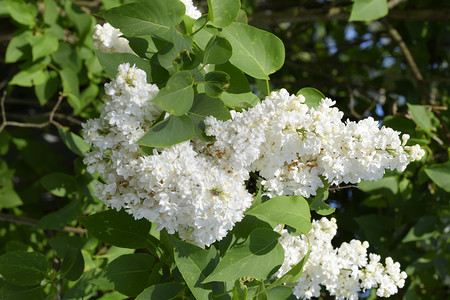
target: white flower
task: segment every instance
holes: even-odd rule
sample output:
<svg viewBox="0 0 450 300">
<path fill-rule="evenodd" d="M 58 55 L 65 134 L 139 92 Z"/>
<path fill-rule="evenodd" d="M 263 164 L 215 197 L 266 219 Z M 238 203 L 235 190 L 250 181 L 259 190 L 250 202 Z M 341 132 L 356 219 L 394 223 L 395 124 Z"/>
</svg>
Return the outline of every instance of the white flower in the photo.
<svg viewBox="0 0 450 300">
<path fill-rule="evenodd" d="M 388 297 L 398 292 L 398 288 L 403 288 L 407 273 L 400 271 L 400 263 L 394 263 L 391 257 L 385 259 L 385 266 L 379 263 L 380 257 L 374 254 L 369 254 L 369 261 L 367 257 L 368 242 L 362 242 L 355 240 L 341 244 L 337 249 L 332 246 L 331 241 L 337 230 L 336 220 L 333 218 L 329 220 L 323 217 L 319 221 L 313 220 L 311 231 L 306 235 L 292 236 L 283 228 L 279 240 L 285 251 L 285 259 L 283 264 L 274 276 L 279 278 L 285 274 L 305 256 L 309 249 L 312 249 L 309 257 L 303 268 L 303 276 L 293 284 L 293 293 L 297 298 L 308 299 L 315 297 L 319 297 L 322 286 L 333 296 L 337 299 L 358 299 L 358 293 L 373 288 L 377 288 L 377 295 L 381 297 Z M 280 232 L 280 227 L 276 227 L 276 231 Z"/>
<path fill-rule="evenodd" d="M 104 52 L 134 53 L 130 47 L 129 48 L 128 40 L 122 37 L 123 34 L 120 30 L 113 27 L 108 23 L 105 23 L 103 26 L 99 24 L 95 25 L 94 29 L 93 40 L 94 38 L 93 44 L 99 51 Z"/>
<path fill-rule="evenodd" d="M 244 211 L 251 206 L 252 197 L 246 190 L 244 180 L 249 174 L 239 169 L 230 169 L 226 163 L 219 163 L 201 151 L 205 146 L 199 144 L 197 152 L 189 141 L 166 148 L 154 151 L 153 155 L 145 156 L 140 151 L 140 147 L 136 143 L 151 127 L 164 111 L 150 101 L 158 94 L 158 87 L 147 83 L 145 72 L 127 63 L 119 66 L 116 78 L 105 85 L 105 95 L 100 118 L 88 121 L 83 126 L 85 140 L 91 144 L 93 149 L 85 155 L 84 161 L 88 166 L 90 172 L 99 171 L 106 184 L 98 184 L 96 195 L 112 208 L 125 210 L 137 219 L 145 218 L 157 225 L 160 230 L 164 228 L 170 233 L 177 232 L 182 239 L 201 246 L 208 245 L 223 238 L 244 215 Z"/>
<path fill-rule="evenodd" d="M 186 9 L 185 14 L 191 18 L 193 19 L 197 19 L 201 17 L 202 14 L 201 13 L 196 6 L 195 7 L 192 0 L 179 0 L 185 5 Z"/>
<path fill-rule="evenodd" d="M 282 88 L 279 92 L 273 92 L 263 101 L 244 112 L 232 112 L 232 120 L 222 121 L 209 117 L 205 120 L 207 135 L 215 135 L 216 141 L 209 149 L 211 156 L 219 154 L 236 168 L 244 168 L 249 171 L 258 171 L 263 178 L 262 183 L 268 196 L 273 197 L 279 195 L 301 195 L 305 197 L 315 195 L 318 188 L 323 187 L 323 179 L 332 184 L 347 183 L 357 183 L 363 180 L 378 180 L 383 176 L 386 169 L 403 171 L 408 163 L 421 158 L 425 152 L 418 146 L 404 146 L 409 137 L 405 135 L 399 138 L 400 133 L 385 127 L 379 128 L 379 124 L 371 117 L 358 122 L 342 121 L 343 113 L 333 106 L 335 102 L 327 98 L 322 100 L 316 108 L 309 108 L 304 103 L 305 97 L 292 95 Z"/>
</svg>

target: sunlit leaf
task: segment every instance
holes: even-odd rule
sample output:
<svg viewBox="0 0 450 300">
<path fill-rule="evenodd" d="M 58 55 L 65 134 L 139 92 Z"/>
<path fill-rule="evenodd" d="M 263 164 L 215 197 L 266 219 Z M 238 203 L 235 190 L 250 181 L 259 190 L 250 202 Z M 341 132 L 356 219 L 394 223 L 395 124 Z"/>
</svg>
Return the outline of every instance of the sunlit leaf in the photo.
<svg viewBox="0 0 450 300">
<path fill-rule="evenodd" d="M 448 161 L 442 164 L 435 164 L 425 168 L 424 170 L 428 177 L 438 186 L 447 192 L 450 192 L 450 161 Z"/>
<path fill-rule="evenodd" d="M 326 98 L 325 97 L 321 92 L 314 88 L 309 87 L 305 87 L 298 91 L 297 95 L 302 95 L 306 98 L 304 104 L 308 105 L 309 108 L 313 108 L 318 106 L 323 98 L 324 99 Z"/>
<path fill-rule="evenodd" d="M 211 292 L 211 287 L 207 284 L 202 284 L 203 280 L 211 273 L 216 263 L 216 252 L 214 247 L 212 247 L 208 250 L 202 249 L 197 246 L 184 242 L 172 237 L 171 239 L 173 244 L 175 261 L 179 270 L 183 276 L 191 291 L 197 299 L 208 299 L 208 296 Z"/>
<path fill-rule="evenodd" d="M 148 147 L 168 147 L 191 139 L 194 135 L 194 128 L 192 120 L 187 115 L 177 116 L 172 115 L 168 118 L 152 127 L 137 143 Z"/>
<path fill-rule="evenodd" d="M 248 211 L 246 214 L 261 216 L 265 219 L 282 224 L 286 224 L 296 229 L 305 234 L 308 233 L 311 228 L 311 217 L 308 202 L 301 196 L 278 196 L 264 202 Z"/>
<path fill-rule="evenodd" d="M 203 64 L 224 64 L 229 60 L 232 55 L 232 49 L 231 45 L 225 38 L 218 35 L 214 35 L 208 43 L 205 48 L 204 56 L 203 60 Z"/>
<path fill-rule="evenodd" d="M 236 18 L 239 12 L 240 8 L 240 0 L 208 0 L 208 8 L 209 8 L 208 12 L 209 20 L 216 26 L 221 28 L 230 25 Z"/>
<path fill-rule="evenodd" d="M 278 242 L 279 234 L 269 229 L 264 229 L 258 228 L 251 233 L 246 242 L 241 245 L 234 247 L 228 251 L 226 253 L 212 273 L 203 282 L 220 281 L 234 281 L 238 278 L 250 276 L 256 278 L 266 278 L 280 267 L 284 259 L 284 252 L 282 247 Z"/>
<path fill-rule="evenodd" d="M 192 105 L 194 97 L 193 80 L 192 74 L 188 71 L 180 71 L 175 74 L 171 77 L 169 79 L 166 86 L 162 89 L 152 101 L 154 103 L 168 112 L 172 114 L 177 116 L 181 116 L 188 112 Z"/>
<path fill-rule="evenodd" d="M 222 35 L 229 41 L 233 49 L 233 53 L 230 59 L 231 63 L 249 75 L 261 79 L 269 79 L 268 75 L 273 73 L 282 67 L 285 57 L 284 46 L 281 40 L 273 34 L 242 23 L 233 23 L 229 26 L 222 29 Z"/>
<path fill-rule="evenodd" d="M 388 11 L 387 0 L 353 0 L 354 2 L 351 12 L 349 22 L 356 21 L 370 21 L 378 19 L 387 15 Z"/>
<path fill-rule="evenodd" d="M 114 28 L 119 28 L 124 35 L 128 36 L 153 35 L 168 41 L 172 40 L 170 33 L 170 29 L 180 23 L 185 12 L 185 7 L 181 1 L 175 0 L 145 0 L 139 2 L 127 4 L 99 13 L 99 16 L 107 20 Z"/>
</svg>

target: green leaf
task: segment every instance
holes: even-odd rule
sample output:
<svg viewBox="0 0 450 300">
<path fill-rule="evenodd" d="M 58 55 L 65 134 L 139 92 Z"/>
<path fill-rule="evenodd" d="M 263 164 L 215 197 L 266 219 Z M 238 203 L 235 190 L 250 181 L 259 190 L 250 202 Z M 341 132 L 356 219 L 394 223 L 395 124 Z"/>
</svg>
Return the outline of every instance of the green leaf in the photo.
<svg viewBox="0 0 450 300">
<path fill-rule="evenodd" d="M 83 41 L 88 36 L 92 34 L 95 20 L 92 16 L 81 9 L 77 4 L 73 3 L 75 1 L 65 1 L 64 9 L 66 13 L 68 18 L 74 25 L 78 33 L 79 40 Z"/>
<path fill-rule="evenodd" d="M 107 210 L 89 216 L 80 220 L 82 224 L 86 227 L 89 232 L 102 241 L 115 246 L 134 249 L 147 247 L 151 241 L 148 233 L 152 224 L 147 219 L 136 220 L 129 214 L 124 211 Z"/>
<path fill-rule="evenodd" d="M 176 298 L 180 292 L 185 288 L 183 284 L 176 282 L 171 283 L 167 283 L 157 284 L 153 285 L 145 290 L 140 294 L 136 298 L 135 300 L 161 299 L 168 299 L 168 300 Z"/>
<path fill-rule="evenodd" d="M 9 81 L 8 85 L 15 85 L 27 87 L 30 87 L 34 85 L 39 85 L 44 83 L 48 79 L 47 71 L 42 63 L 37 63 L 33 65 L 22 70 L 13 76 L 13 78 Z"/>
<path fill-rule="evenodd" d="M 194 97 L 193 80 L 192 74 L 188 71 L 180 71 L 169 78 L 166 87 L 163 88 L 152 101 L 154 103 L 168 112 L 172 114 L 177 116 L 181 116 L 188 112 L 192 105 Z"/>
<path fill-rule="evenodd" d="M 183 70 L 191 70 L 197 68 L 202 61 L 202 55 L 204 55 L 195 49 L 194 52 L 182 51 L 177 58 L 177 63 L 181 64 Z"/>
<path fill-rule="evenodd" d="M 268 289 L 270 289 L 273 287 L 275 287 L 284 283 L 291 283 L 295 282 L 300 279 L 302 275 L 304 266 L 308 259 L 311 252 L 311 250 L 309 250 L 303 258 L 285 274 L 274 282 L 275 283 L 272 283 Z"/>
<path fill-rule="evenodd" d="M 230 80 L 230 76 L 226 73 L 221 71 L 214 71 L 207 73 L 205 77 L 205 83 L 204 85 L 206 94 L 211 97 L 219 97 L 222 93 L 228 89 Z"/>
<path fill-rule="evenodd" d="M 318 106 L 320 104 L 321 100 L 326 98 L 321 92 L 314 88 L 308 87 L 304 88 L 303 88 L 296 94 L 298 95 L 302 94 L 305 98 L 305 100 L 304 104 L 305 104 L 310 108 L 314 108 Z"/>
<path fill-rule="evenodd" d="M 219 30 L 211 25 L 208 25 L 204 26 L 203 22 L 207 21 L 207 15 L 203 15 L 203 16 L 194 22 L 193 27 L 194 30 L 198 30 L 194 36 L 195 40 L 195 41 L 199 47 L 203 50 L 205 49 L 208 43 L 214 35 L 217 35 L 221 33 Z"/>
<path fill-rule="evenodd" d="M 152 35 L 167 41 L 172 41 L 170 29 L 176 26 L 182 21 L 182 17 L 185 13 L 185 7 L 179 0 L 144 0 L 144 1 L 122 5 L 100 13 L 98 15 L 103 18 L 115 28 L 119 28 L 124 35 L 129 36 Z"/>
<path fill-rule="evenodd" d="M 51 54 L 57 51 L 59 46 L 59 43 L 57 38 L 50 34 L 46 33 L 44 34 L 32 36 L 29 37 L 29 41 L 32 48 L 32 60 L 35 61 L 40 58 Z"/>
<path fill-rule="evenodd" d="M 208 8 L 209 8 L 208 12 L 209 20 L 217 27 L 222 28 L 230 25 L 236 18 L 239 12 L 240 8 L 240 0 L 208 0 Z"/>
<path fill-rule="evenodd" d="M 367 193 L 375 193 L 383 195 L 387 197 L 395 197 L 398 192 L 398 176 L 386 176 L 376 181 L 367 181 L 363 180 L 358 184 L 358 188 L 363 191 Z"/>
<path fill-rule="evenodd" d="M 24 25 L 33 26 L 35 25 L 35 19 L 38 13 L 36 5 L 29 4 L 24 1 L 20 0 L 6 0 L 5 2 L 11 17 L 17 22 Z"/>
<path fill-rule="evenodd" d="M 199 94 L 194 97 L 194 101 L 189 113 L 199 116 L 205 117 L 210 116 L 214 116 L 216 119 L 224 121 L 231 119 L 231 115 L 229 111 L 221 100 L 217 98 L 212 98 L 205 94 Z"/>
<path fill-rule="evenodd" d="M 43 187 L 48 191 L 54 195 L 58 197 L 64 197 L 73 192 L 77 190 L 76 180 L 73 176 L 63 173 L 56 172 L 47 175 L 43 177 L 40 181 Z"/>
<path fill-rule="evenodd" d="M 5 187 L 0 188 L 0 209 L 7 208 L 13 208 L 22 205 L 23 203 L 20 197 L 15 191 L 13 187 L 14 186 L 3 186 Z"/>
<path fill-rule="evenodd" d="M 75 285 L 66 291 L 65 291 L 64 295 L 62 299 L 66 300 L 70 300 L 87 299 L 96 293 L 100 288 L 100 287 L 94 284 L 93 281 L 98 275 L 102 271 L 97 268 L 91 268 L 83 274 L 81 278 L 77 281 Z"/>
<path fill-rule="evenodd" d="M 428 177 L 438 186 L 447 192 L 450 192 L 450 161 L 448 161 L 442 164 L 435 164 L 425 168 L 424 170 Z"/>
<path fill-rule="evenodd" d="M 408 134 L 412 137 L 416 137 L 416 131 L 415 129 L 416 125 L 414 121 L 410 119 L 404 117 L 387 115 L 383 120 L 383 126 L 388 127 L 401 132 L 404 134 Z"/>
<path fill-rule="evenodd" d="M 230 63 L 228 61 L 227 63 L 215 66 L 215 71 L 222 71 L 230 75 L 230 84 L 228 89 L 227 92 L 230 93 L 234 94 L 247 93 L 251 92 L 251 90 L 247 77 L 237 68 Z"/>
<path fill-rule="evenodd" d="M 229 60 L 233 53 L 231 45 L 225 38 L 218 35 L 214 35 L 207 44 L 205 48 L 203 60 L 203 64 L 224 64 Z"/>
<path fill-rule="evenodd" d="M 353 0 L 354 2 L 350 16 L 349 22 L 356 21 L 370 21 L 378 19 L 387 15 L 388 11 L 387 0 Z"/>
<path fill-rule="evenodd" d="M 23 203 L 19 196 L 14 189 L 14 184 L 12 180 L 14 174 L 14 170 L 10 170 L 7 164 L 4 160 L 0 159 L 0 209 L 7 208 L 13 208 L 22 205 Z"/>
<path fill-rule="evenodd" d="M 246 300 L 247 298 L 248 293 L 248 289 L 246 285 L 239 279 L 235 281 L 235 283 L 234 287 L 232 291 L 233 295 L 233 300 Z"/>
<path fill-rule="evenodd" d="M 194 132 L 197 137 L 201 140 L 207 142 L 212 141 L 215 137 L 207 136 L 205 132 L 205 128 L 204 119 L 208 116 L 213 116 L 217 119 L 222 120 L 227 120 L 231 118 L 231 115 L 229 111 L 225 106 L 222 101 L 216 98 L 212 98 L 203 93 L 195 96 L 193 105 L 188 115 L 191 119 L 193 123 L 194 127 Z"/>
<path fill-rule="evenodd" d="M 435 216 L 422 216 L 417 222 L 409 231 L 403 239 L 402 242 L 405 243 L 415 241 L 425 240 L 429 240 L 432 238 L 436 238 L 440 236 L 438 225 L 440 220 Z"/>
<path fill-rule="evenodd" d="M 266 289 L 268 297 L 268 299 L 293 299 L 293 291 L 292 287 L 282 285 L 284 286 L 278 286 L 272 289 L 268 290 Z"/>
<path fill-rule="evenodd" d="M 38 252 L 12 251 L 14 252 L 8 252 L 0 256 L 0 273 L 6 281 L 19 286 L 29 286 L 39 284 L 47 275 L 48 270 L 51 268 L 45 256 Z"/>
<path fill-rule="evenodd" d="M 194 128 L 192 120 L 186 115 L 181 116 L 177 116 L 171 115 L 170 117 L 155 125 L 138 141 L 138 144 L 143 145 L 149 147 L 168 147 L 191 139 L 194 135 Z"/>
<path fill-rule="evenodd" d="M 282 224 L 286 224 L 296 229 L 305 234 L 309 232 L 311 228 L 311 217 L 308 202 L 301 196 L 278 196 L 268 200 L 248 211 L 246 214 L 261 216 L 265 219 Z"/>
<path fill-rule="evenodd" d="M 331 207 L 326 203 L 324 202 L 328 197 L 328 187 L 331 185 L 324 181 L 324 187 L 320 188 L 316 191 L 316 197 L 307 199 L 308 202 L 311 210 L 316 211 L 319 215 L 326 216 L 332 214 L 335 210 L 335 208 Z"/>
<path fill-rule="evenodd" d="M 64 274 L 64 278 L 69 280 L 74 281 L 78 280 L 82 275 L 84 271 L 85 264 L 83 256 L 81 250 L 76 248 L 71 247 L 67 247 L 66 253 L 65 253 L 62 261 L 61 266 L 60 272 Z"/>
<path fill-rule="evenodd" d="M 208 299 L 211 292 L 211 287 L 207 284 L 202 284 L 203 280 L 211 273 L 216 263 L 216 256 L 217 254 L 214 247 L 212 247 L 208 250 L 202 249 L 194 245 L 179 240 L 171 235 L 173 246 L 175 262 L 182 275 L 194 296 L 198 299 Z"/>
<path fill-rule="evenodd" d="M 223 257 L 215 269 L 203 282 L 220 281 L 233 281 L 238 278 L 250 276 L 256 278 L 264 279 L 271 275 L 282 265 L 284 258 L 284 251 L 282 247 L 278 242 L 279 234 L 272 230 L 259 228 L 252 232 L 247 240 L 241 245 L 231 248 Z"/>
<path fill-rule="evenodd" d="M 65 69 L 70 69 L 76 73 L 80 71 L 82 67 L 82 59 L 79 54 L 76 48 L 69 43 L 65 42 L 60 42 L 58 50 L 51 55 L 52 60 L 62 69 L 67 68 Z"/>
<path fill-rule="evenodd" d="M 8 153 L 9 147 L 9 138 L 10 140 L 8 133 L 7 134 L 6 130 L 3 130 L 1 131 L 0 132 L 0 155 L 2 156 Z"/>
<path fill-rule="evenodd" d="M 43 83 L 39 85 L 35 85 L 34 89 L 40 105 L 43 106 L 51 99 L 58 89 L 60 85 L 60 80 L 57 72 L 52 70 L 47 73 L 49 74 L 48 75 L 47 80 Z"/>
<path fill-rule="evenodd" d="M 31 31 L 25 31 L 20 34 L 13 37 L 10 41 L 7 46 L 5 57 L 5 63 L 13 63 L 25 59 L 29 57 L 31 53 L 31 49 L 29 43 L 29 39 L 32 35 Z"/>
<path fill-rule="evenodd" d="M 192 120 L 194 128 L 194 133 L 196 137 L 202 141 L 206 142 L 210 142 L 214 140 L 214 137 L 206 135 L 205 131 L 206 127 L 205 122 L 204 124 L 205 117 L 199 116 L 194 114 L 188 113 L 189 118 Z"/>
<path fill-rule="evenodd" d="M 396 227 L 394 218 L 381 215 L 372 214 L 368 215 L 363 215 L 359 217 L 353 218 L 356 220 L 358 227 L 363 233 L 362 239 L 368 240 L 377 245 L 384 246 L 391 241 L 392 235 L 393 233 L 392 228 Z"/>
<path fill-rule="evenodd" d="M 82 207 L 80 200 L 74 199 L 68 204 L 56 211 L 47 214 L 39 220 L 37 224 L 33 227 L 36 229 L 58 229 L 63 227 L 67 225 L 72 221 L 81 216 L 83 212 Z M 57 174 L 56 172 L 52 174 Z"/>
<path fill-rule="evenodd" d="M 176 28 L 172 27 L 171 26 L 170 32 L 176 51 L 179 53 L 185 50 L 186 51 L 191 51 L 192 49 L 193 44 L 193 40 L 191 36 L 179 32 Z"/>
<path fill-rule="evenodd" d="M 251 92 L 245 93 L 232 94 L 234 93 L 223 92 L 220 98 L 224 103 L 227 107 L 229 107 L 233 109 L 246 109 L 252 107 L 261 101 L 258 99 L 260 98 Z"/>
<path fill-rule="evenodd" d="M 22 300 L 26 299 L 39 300 L 44 299 L 44 294 L 43 292 L 44 286 L 39 285 L 31 286 L 23 287 L 25 286 L 19 286 L 6 282 L 2 287 L 0 294 L 0 298 L 4 300 Z"/>
<path fill-rule="evenodd" d="M 61 235 L 54 238 L 49 239 L 49 243 L 52 248 L 57 252 L 58 256 L 62 257 L 66 255 L 68 248 L 82 249 L 88 243 L 89 239 L 78 236 L 61 236 Z"/>
<path fill-rule="evenodd" d="M 66 146 L 74 153 L 82 157 L 83 157 L 85 152 L 89 151 L 90 147 L 88 143 L 87 143 L 79 136 L 67 129 L 58 127 L 58 132 L 60 137 Z"/>
<path fill-rule="evenodd" d="M 430 133 L 435 130 L 433 125 L 432 120 L 434 117 L 433 113 L 427 109 L 423 106 L 419 105 L 414 105 L 407 103 L 408 108 L 411 113 L 412 116 L 415 123 L 428 134 L 432 134 Z"/>
<path fill-rule="evenodd" d="M 117 258 L 107 265 L 103 272 L 93 282 L 99 286 L 117 291 L 127 296 L 134 297 L 138 295 L 147 287 L 147 283 L 149 279 L 150 271 L 155 261 L 154 257 L 145 253 L 137 253 L 133 254 L 126 254 Z"/>
<path fill-rule="evenodd" d="M 139 57 L 143 57 L 150 58 L 157 52 L 158 52 L 159 48 L 156 43 L 159 40 L 150 35 L 145 35 L 143 36 L 129 37 L 125 37 L 129 40 L 129 44 L 132 49 Z M 168 43 L 166 42 L 164 41 L 164 43 Z"/>
<path fill-rule="evenodd" d="M 242 9 L 240 9 L 238 14 L 235 20 L 237 22 L 245 24 L 248 24 L 248 18 L 246 12 Z"/>
<path fill-rule="evenodd" d="M 78 76 L 76 72 L 69 68 L 63 68 L 60 72 L 61 82 L 62 80 L 63 92 L 68 100 L 68 102 L 73 109 L 76 110 L 80 107 L 79 96 L 79 83 Z"/>
<path fill-rule="evenodd" d="M 57 4 L 56 0 L 44 0 L 44 5 L 43 18 L 45 23 L 49 25 L 51 25 L 55 24 L 58 18 L 59 14 L 57 10 L 58 7 Z"/>
<path fill-rule="evenodd" d="M 223 28 L 222 33 L 232 46 L 233 53 L 229 61 L 244 72 L 256 78 L 263 79 L 269 79 L 268 75 L 273 73 L 283 66 L 285 57 L 284 46 L 281 40 L 273 34 L 253 27 L 245 24 L 237 23 L 232 23 L 230 26 Z"/>
<path fill-rule="evenodd" d="M 80 100 L 81 110 L 76 112 L 75 114 L 79 113 L 84 108 L 91 103 L 96 99 L 100 89 L 98 85 L 93 83 L 91 83 L 84 89 L 83 89 L 80 95 Z"/>
<path fill-rule="evenodd" d="M 151 74 L 151 68 L 149 62 L 133 54 L 129 53 L 125 53 L 105 52 L 96 51 L 97 58 L 107 74 L 112 78 L 115 78 L 118 72 L 118 68 L 120 64 L 126 63 L 130 63 L 130 66 L 134 65 L 138 68 L 144 70 L 147 74 Z M 149 78 L 147 78 L 147 82 L 149 82 Z"/>
<path fill-rule="evenodd" d="M 255 292 L 255 293 L 252 298 L 252 300 L 269 300 L 268 295 L 263 281 L 260 281 L 258 287 Z"/>
</svg>

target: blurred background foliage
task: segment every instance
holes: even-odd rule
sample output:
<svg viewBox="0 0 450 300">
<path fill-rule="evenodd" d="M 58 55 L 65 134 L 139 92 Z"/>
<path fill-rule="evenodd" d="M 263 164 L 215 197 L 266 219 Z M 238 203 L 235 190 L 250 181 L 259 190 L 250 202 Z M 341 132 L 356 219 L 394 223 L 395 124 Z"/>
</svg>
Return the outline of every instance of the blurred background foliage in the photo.
<svg viewBox="0 0 450 300">
<path fill-rule="evenodd" d="M 349 120 L 357 120 L 370 116 L 393 128 L 411 136 L 410 144 L 419 143 L 427 152 L 425 159 L 410 165 L 404 173 L 390 172 L 379 182 L 364 182 L 356 186 L 331 187 L 328 202 L 335 207 L 339 230 L 335 245 L 355 237 L 370 241 L 372 251 L 400 262 L 409 276 L 405 287 L 393 298 L 414 299 L 446 299 L 450 291 L 450 164 L 449 160 L 450 88 L 450 2 L 446 0 L 387 0 L 388 14 L 374 21 L 349 21 L 353 5 L 371 4 L 372 0 L 306 0 L 302 1 L 244 0 L 241 7 L 247 12 L 249 24 L 272 32 L 283 40 L 286 50 L 285 66 L 271 77 L 271 89 L 287 88 L 292 94 L 307 86 L 315 87 L 334 100 Z M 97 178 L 87 173 L 81 158 L 86 146 L 80 137 L 82 121 L 98 116 L 102 95 L 102 85 L 107 79 L 93 52 L 92 39 L 93 27 L 97 22 L 94 13 L 131 1 L 112 0 L 94 1 L 45 0 L 41 1 L 2 0 L 0 4 L 0 39 L 2 111 L 0 134 L 0 254 L 20 250 L 45 256 L 43 269 L 48 268 L 47 284 L 29 287 L 17 286 L 0 278 L 0 299 L 40 299 L 44 296 L 67 299 L 123 299 L 124 295 L 98 280 L 94 283 L 95 271 L 121 255 L 134 252 L 129 249 L 108 246 L 86 233 L 79 221 L 81 217 L 102 210 L 104 206 L 94 195 L 92 184 Z M 170 282 L 180 274 L 161 267 L 159 274 L 151 274 L 150 282 Z M 264 98 L 265 82 L 254 81 L 253 86 L 255 92 Z M 198 6 L 206 12 L 207 1 L 197 1 Z M 375 294 L 367 293 L 361 297 L 375 299 Z"/>
</svg>

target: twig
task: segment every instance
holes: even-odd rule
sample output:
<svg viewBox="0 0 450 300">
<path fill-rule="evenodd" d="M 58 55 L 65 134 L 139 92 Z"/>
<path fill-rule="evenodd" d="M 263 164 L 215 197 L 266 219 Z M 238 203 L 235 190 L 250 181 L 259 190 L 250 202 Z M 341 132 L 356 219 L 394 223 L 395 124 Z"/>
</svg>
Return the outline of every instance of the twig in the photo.
<svg viewBox="0 0 450 300">
<path fill-rule="evenodd" d="M 448 107 L 447 106 L 431 105 L 421 105 L 424 107 L 429 109 L 438 111 L 441 110 L 448 110 Z"/>
<path fill-rule="evenodd" d="M 363 116 L 365 116 L 369 114 L 372 109 L 376 106 L 377 101 L 378 100 L 374 99 L 373 100 L 369 107 L 364 111 Z"/>
<path fill-rule="evenodd" d="M 2 97 L 0 101 L 1 110 L 2 120 L 2 124 L 0 126 L 0 132 L 6 127 L 6 123 L 7 123 L 5 110 L 4 106 L 4 102 L 6 97 L 6 89 L 3 93 Z"/>
<path fill-rule="evenodd" d="M 39 123 L 26 123 L 11 121 L 7 121 L 6 113 L 5 108 L 6 91 L 4 91 L 1 99 L 0 102 L 1 107 L 2 123 L 0 126 L 0 133 L 7 126 L 12 126 L 26 128 L 42 128 L 52 124 L 58 127 L 64 127 L 60 123 L 54 120 L 54 117 L 58 108 L 62 101 L 64 97 L 63 93 L 59 95 L 57 102 L 50 113 L 49 114 L 49 120 L 45 122 Z"/>
<path fill-rule="evenodd" d="M 81 125 L 83 122 L 76 118 L 69 115 L 67 115 L 60 113 L 55 113 L 53 118 L 64 120 L 66 120 L 76 125 Z M 7 115 L 15 119 L 19 119 L 24 120 L 30 118 L 30 116 L 26 115 L 9 113 Z M 48 118 L 50 114 L 50 112 L 45 112 L 47 113 L 38 114 L 31 116 L 36 119 L 43 118 L 43 117 Z"/>
<path fill-rule="evenodd" d="M 406 1 L 407 0 L 390 0 L 387 4 L 387 5 L 389 9 L 393 9 L 396 6 Z"/>
<path fill-rule="evenodd" d="M 436 141 L 440 146 L 444 146 L 444 143 L 440 138 L 436 136 L 432 136 L 432 139 Z"/>
<path fill-rule="evenodd" d="M 350 111 L 352 115 L 359 119 L 363 118 L 362 117 L 362 115 L 361 115 L 355 111 L 355 101 L 353 91 L 350 86 L 348 82 L 349 81 L 346 81 L 346 85 L 348 92 L 350 100 Z"/>
<path fill-rule="evenodd" d="M 395 28 L 393 28 L 391 24 L 387 22 L 384 22 L 384 23 L 393 39 L 397 42 L 402 52 L 405 57 L 406 61 L 412 72 L 414 77 L 419 83 L 423 82 L 423 77 L 418 68 L 412 56 L 412 55 L 400 34 Z"/>
<path fill-rule="evenodd" d="M 333 192 L 344 189 L 351 188 L 357 188 L 357 185 L 346 185 L 344 186 L 329 187 L 328 190 L 332 192 Z"/>
<path fill-rule="evenodd" d="M 0 213 L 0 221 L 5 221 L 11 223 L 26 225 L 31 226 L 37 225 L 36 224 L 40 221 L 33 219 L 19 216 L 11 215 L 3 213 Z M 68 232 L 82 235 L 86 234 L 86 229 L 74 227 L 67 226 L 63 226 L 65 227 L 54 229 L 52 230 L 54 230 L 62 232 Z"/>
</svg>

